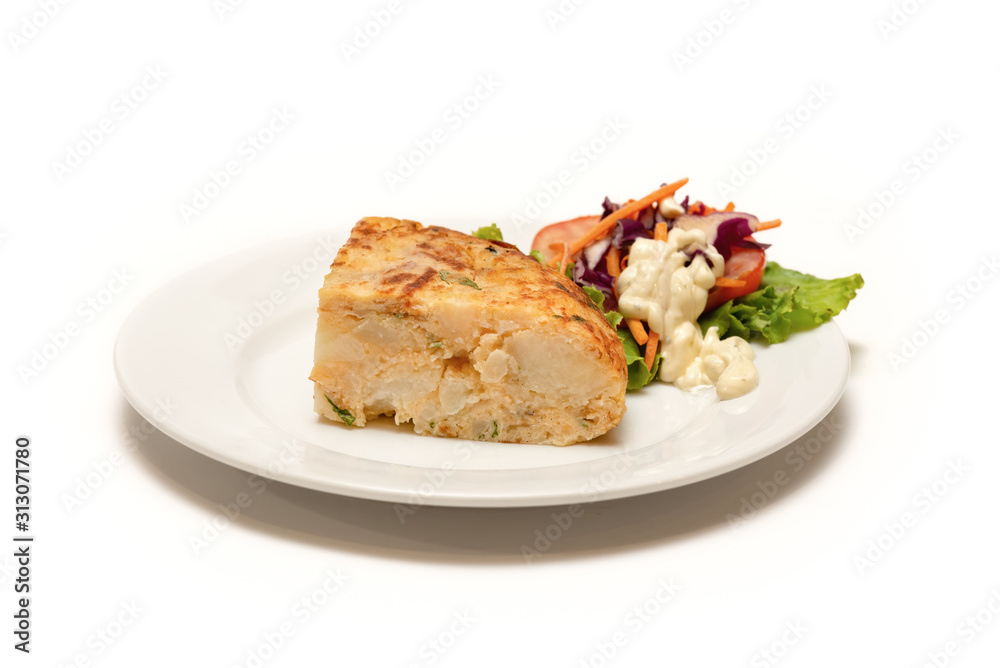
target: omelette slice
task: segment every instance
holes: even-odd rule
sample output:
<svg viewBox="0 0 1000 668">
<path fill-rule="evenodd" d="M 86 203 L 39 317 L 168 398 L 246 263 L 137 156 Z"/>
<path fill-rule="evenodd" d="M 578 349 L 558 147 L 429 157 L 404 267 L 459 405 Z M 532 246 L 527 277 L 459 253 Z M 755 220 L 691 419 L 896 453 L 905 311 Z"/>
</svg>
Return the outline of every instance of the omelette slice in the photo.
<svg viewBox="0 0 1000 668">
<path fill-rule="evenodd" d="M 313 374 L 315 411 L 330 420 L 360 427 L 380 415 L 394 416 L 397 425 L 411 420 L 417 434 L 503 442 L 565 445 L 592 439 L 615 427 L 624 415 L 627 372 L 622 345 L 604 315 L 570 279 L 501 241 L 487 241 L 444 228 L 390 218 L 364 218 L 356 224 L 346 244 L 339 251 L 320 290 Z"/>
</svg>

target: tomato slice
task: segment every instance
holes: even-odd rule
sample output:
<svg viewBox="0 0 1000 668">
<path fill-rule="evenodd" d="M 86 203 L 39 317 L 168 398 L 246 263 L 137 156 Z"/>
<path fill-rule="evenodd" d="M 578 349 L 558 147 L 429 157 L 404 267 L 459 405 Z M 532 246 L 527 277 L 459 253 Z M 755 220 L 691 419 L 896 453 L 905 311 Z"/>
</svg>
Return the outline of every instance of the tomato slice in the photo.
<svg viewBox="0 0 1000 668">
<path fill-rule="evenodd" d="M 541 229 L 536 235 L 532 243 L 531 249 L 539 251 L 544 257 L 547 262 L 557 255 L 557 250 L 551 247 L 563 243 L 568 245 L 583 235 L 597 224 L 601 218 L 600 214 L 590 216 L 584 216 L 561 222 L 551 224 Z"/>
<path fill-rule="evenodd" d="M 733 247 L 731 256 L 725 263 L 725 277 L 745 281 L 744 287 L 714 287 L 709 291 L 705 311 L 709 312 L 727 301 L 750 293 L 757 290 L 761 281 L 766 261 L 764 251 L 756 248 Z"/>
</svg>

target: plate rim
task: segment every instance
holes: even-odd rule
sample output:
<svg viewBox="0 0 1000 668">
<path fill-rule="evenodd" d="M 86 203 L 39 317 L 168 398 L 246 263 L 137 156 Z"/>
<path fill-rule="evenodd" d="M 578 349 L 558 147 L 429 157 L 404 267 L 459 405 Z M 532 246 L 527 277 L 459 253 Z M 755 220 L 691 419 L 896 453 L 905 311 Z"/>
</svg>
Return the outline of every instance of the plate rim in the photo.
<svg viewBox="0 0 1000 668">
<path fill-rule="evenodd" d="M 448 488 L 448 484 L 436 490 L 432 496 L 420 500 L 418 506 L 504 508 L 550 506 L 610 500 L 642 495 L 689 485 L 737 470 L 775 453 L 802 437 L 823 420 L 839 402 L 846 390 L 851 368 L 850 346 L 836 322 L 832 320 L 811 331 L 797 333 L 792 336 L 825 335 L 835 340 L 842 363 L 835 387 L 810 413 L 810 417 L 796 424 L 795 428 L 768 442 L 766 446 L 750 450 L 715 467 L 706 466 L 679 477 L 657 475 L 640 478 L 627 475 L 621 483 L 588 493 L 585 498 L 580 490 L 574 492 L 563 489 L 522 491 L 505 494 L 490 489 L 478 494 Z M 256 473 L 248 462 L 240 460 L 230 449 L 209 447 L 197 435 L 173 420 L 162 420 L 157 416 L 155 403 L 141 396 L 130 385 L 122 368 L 122 344 L 144 309 L 195 274 L 244 256 L 249 258 L 274 249 L 275 244 L 292 247 L 306 243 L 317 236 L 331 233 L 330 227 L 244 248 L 221 256 L 180 273 L 153 290 L 134 306 L 119 328 L 113 347 L 113 364 L 116 381 L 129 404 L 158 430 L 182 445 L 209 458 L 248 473 Z M 402 489 L 397 486 L 363 484 L 355 480 L 292 474 L 281 471 L 265 478 L 326 493 L 386 502 L 412 504 L 415 488 Z M 424 471 L 435 471 L 439 469 L 410 464 L 390 463 L 338 452 L 337 455 L 389 467 L 403 467 Z M 526 469 L 459 469 L 455 473 L 464 479 Z M 608 460 L 610 456 L 598 459 L 527 468 L 527 470 L 589 465 Z"/>
</svg>

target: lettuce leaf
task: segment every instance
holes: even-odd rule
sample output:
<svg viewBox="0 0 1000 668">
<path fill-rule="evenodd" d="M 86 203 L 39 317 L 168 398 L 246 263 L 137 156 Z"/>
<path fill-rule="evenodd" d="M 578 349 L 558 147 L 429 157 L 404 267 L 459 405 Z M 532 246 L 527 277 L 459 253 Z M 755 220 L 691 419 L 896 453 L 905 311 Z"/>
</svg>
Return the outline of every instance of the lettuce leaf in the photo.
<svg viewBox="0 0 1000 668">
<path fill-rule="evenodd" d="M 647 385 L 657 378 L 662 355 L 657 352 L 651 369 L 646 367 L 642 350 L 630 332 L 627 328 L 619 328 L 616 333 L 623 344 L 628 373 L 627 390 L 637 390 Z"/>
<path fill-rule="evenodd" d="M 582 286 L 583 290 L 603 313 L 616 330 L 617 336 L 623 345 L 628 371 L 627 390 L 637 390 L 647 385 L 657 378 L 658 369 L 662 358 L 662 354 L 656 353 L 652 369 L 646 368 L 643 351 L 627 328 L 618 328 L 623 318 L 622 314 L 615 310 L 604 312 L 603 305 L 606 297 L 603 292 L 591 286 Z"/>
<path fill-rule="evenodd" d="M 585 286 L 581 288 L 590 298 L 591 300 L 606 317 L 612 326 L 616 328 L 623 319 L 622 314 L 614 310 L 608 311 L 604 311 L 605 296 L 603 292 L 591 286 Z"/>
<path fill-rule="evenodd" d="M 710 326 L 718 326 L 720 338 L 739 336 L 748 340 L 755 337 L 774 343 L 785 341 L 791 333 L 814 328 L 828 321 L 845 309 L 865 282 L 860 274 L 828 280 L 781 267 L 777 262 L 767 262 L 759 290 L 725 303 L 714 310 L 701 316 L 698 321 L 705 333 Z"/>
<path fill-rule="evenodd" d="M 580 286 L 583 291 L 599 309 L 603 312 L 603 306 L 605 299 L 604 293 L 590 286 Z"/>
<path fill-rule="evenodd" d="M 491 223 L 491 225 L 486 227 L 482 227 L 472 232 L 472 236 L 484 240 L 503 241 L 502 232 L 495 223 Z"/>
</svg>

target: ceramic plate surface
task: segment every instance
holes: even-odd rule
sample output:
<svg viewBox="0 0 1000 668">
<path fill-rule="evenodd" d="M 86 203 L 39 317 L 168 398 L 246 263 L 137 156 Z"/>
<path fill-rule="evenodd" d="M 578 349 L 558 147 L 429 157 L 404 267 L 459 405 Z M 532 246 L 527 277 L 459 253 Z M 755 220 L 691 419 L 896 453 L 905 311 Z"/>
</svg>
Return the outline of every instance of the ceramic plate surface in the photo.
<svg viewBox="0 0 1000 668">
<path fill-rule="evenodd" d="M 356 497 L 413 504 L 490 507 L 553 505 L 625 497 L 681 486 L 734 470 L 777 451 L 811 429 L 835 406 L 845 387 L 851 362 L 847 342 L 834 322 L 793 336 L 788 341 L 771 347 L 754 345 L 761 383 L 755 392 L 721 403 L 711 390 L 687 393 L 659 382 L 627 397 L 627 414 L 619 426 L 594 442 L 564 447 L 494 443 L 416 436 L 408 423 L 397 427 L 389 417 L 372 420 L 363 430 L 330 423 L 313 413 L 311 371 L 318 288 L 335 252 L 348 236 L 344 229 L 339 234 L 316 234 L 237 253 L 182 275 L 147 297 L 124 322 L 116 342 L 114 360 L 119 385 L 134 408 L 168 436 L 203 454 L 243 470 L 304 487 Z"/>
</svg>

